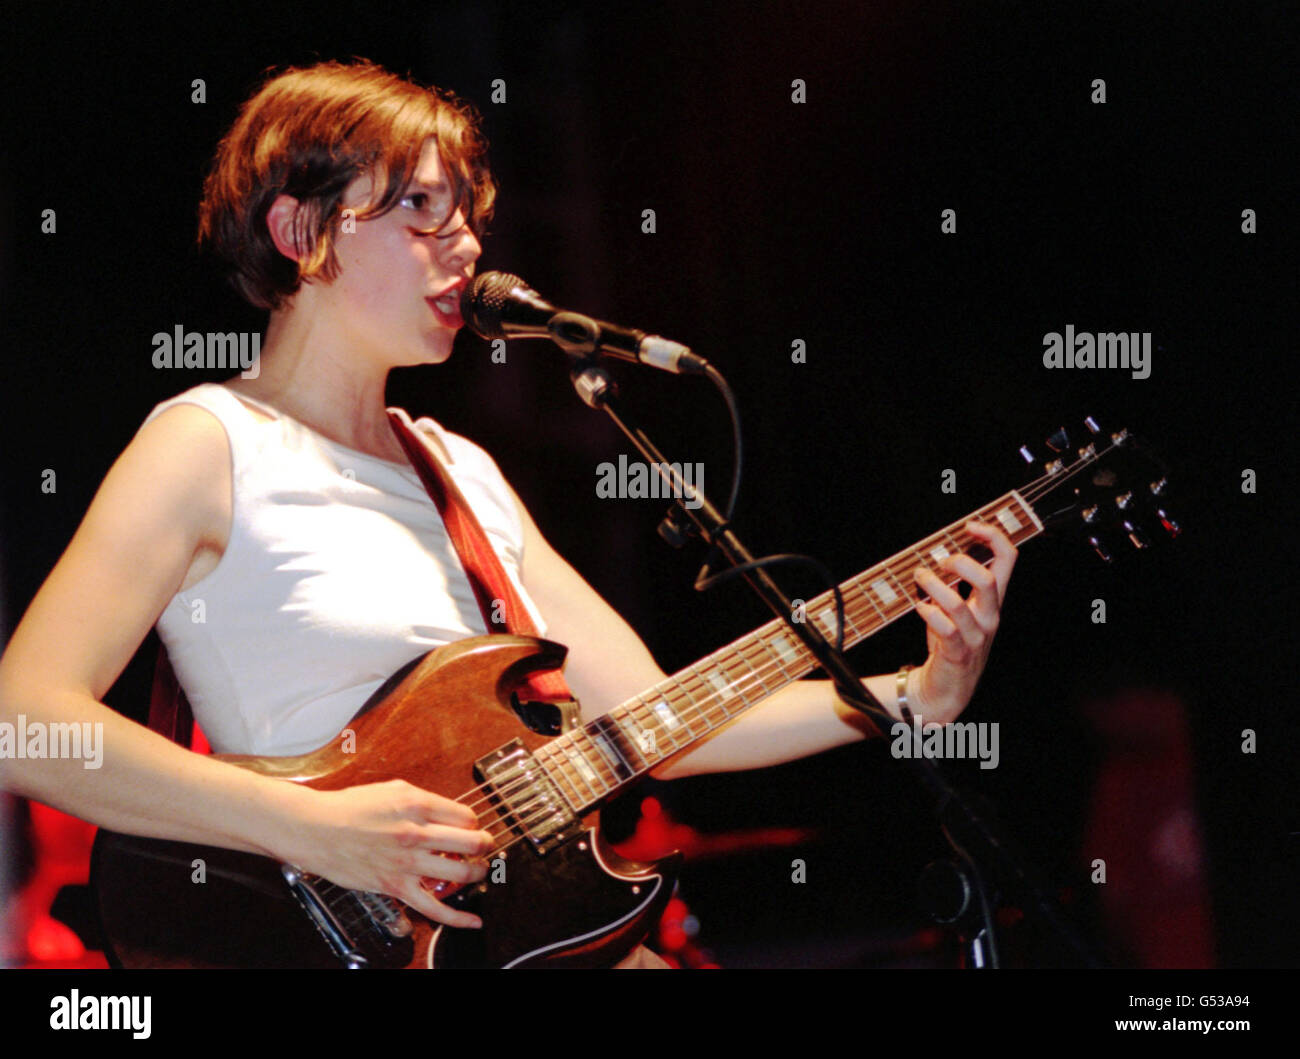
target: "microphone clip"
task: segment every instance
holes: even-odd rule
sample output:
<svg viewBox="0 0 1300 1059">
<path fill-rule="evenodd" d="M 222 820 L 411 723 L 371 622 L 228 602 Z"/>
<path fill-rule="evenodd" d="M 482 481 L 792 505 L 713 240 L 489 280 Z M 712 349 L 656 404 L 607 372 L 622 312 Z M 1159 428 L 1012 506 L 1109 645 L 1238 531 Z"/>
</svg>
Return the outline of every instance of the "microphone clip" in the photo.
<svg viewBox="0 0 1300 1059">
<path fill-rule="evenodd" d="M 548 322 L 547 329 L 552 340 L 568 355 L 575 358 L 584 358 L 593 356 L 600 351 L 602 344 L 602 327 L 597 321 L 582 314 L 568 311 L 561 311 L 554 314 Z"/>
<path fill-rule="evenodd" d="M 683 548 L 689 539 L 694 536 L 698 536 L 698 531 L 694 524 L 688 519 L 680 503 L 675 501 L 670 507 L 666 515 L 657 528 L 658 535 L 668 544 L 677 550 Z"/>
</svg>

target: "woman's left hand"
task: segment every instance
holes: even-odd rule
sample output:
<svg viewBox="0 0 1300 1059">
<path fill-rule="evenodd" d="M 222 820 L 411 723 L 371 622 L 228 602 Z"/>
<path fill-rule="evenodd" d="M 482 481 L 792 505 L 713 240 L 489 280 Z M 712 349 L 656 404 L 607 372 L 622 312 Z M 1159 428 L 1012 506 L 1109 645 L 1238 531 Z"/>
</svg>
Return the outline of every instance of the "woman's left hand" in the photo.
<svg viewBox="0 0 1300 1059">
<path fill-rule="evenodd" d="M 970 597 L 964 600 L 955 587 L 948 587 L 940 577 L 926 569 L 918 569 L 915 580 L 933 602 L 916 604 L 916 610 L 927 625 L 928 658 L 913 679 L 912 711 L 920 723 L 949 723 L 964 710 L 984 669 L 998 625 L 1001 606 L 1018 551 L 1001 530 L 986 523 L 967 522 L 964 529 L 987 544 L 995 556 L 988 569 L 967 554 L 950 555 L 937 564 L 940 569 L 957 575 L 971 586 Z"/>
</svg>

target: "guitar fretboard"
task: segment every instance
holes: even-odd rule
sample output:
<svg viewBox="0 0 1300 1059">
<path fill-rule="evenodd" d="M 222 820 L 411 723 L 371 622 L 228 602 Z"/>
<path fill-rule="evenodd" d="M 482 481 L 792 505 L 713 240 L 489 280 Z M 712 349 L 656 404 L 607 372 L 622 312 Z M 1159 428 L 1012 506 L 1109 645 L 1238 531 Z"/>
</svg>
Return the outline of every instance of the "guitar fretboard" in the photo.
<svg viewBox="0 0 1300 1059">
<path fill-rule="evenodd" d="M 775 619 L 716 651 L 600 717 L 552 740 L 535 754 L 577 815 L 591 810 L 622 787 L 674 755 L 704 739 L 749 708 L 816 668 L 814 656 L 781 619 Z M 856 644 L 913 610 L 920 593 L 912 575 L 919 566 L 929 567 L 951 586 L 961 579 L 935 568 L 948 555 L 987 547 L 963 529 L 968 520 L 997 524 L 1016 545 L 1041 533 L 1042 523 L 1017 491 L 1012 491 L 978 511 L 842 583 L 846 648 Z M 833 643 L 837 634 L 834 594 L 830 590 L 808 601 L 800 618 L 814 623 Z"/>
</svg>

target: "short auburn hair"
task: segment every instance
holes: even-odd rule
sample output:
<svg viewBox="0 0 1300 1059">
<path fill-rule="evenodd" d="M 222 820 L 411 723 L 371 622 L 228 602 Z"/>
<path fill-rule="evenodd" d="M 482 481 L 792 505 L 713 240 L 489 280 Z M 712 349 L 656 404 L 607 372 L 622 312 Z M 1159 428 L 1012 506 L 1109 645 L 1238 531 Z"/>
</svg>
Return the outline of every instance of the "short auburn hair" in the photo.
<svg viewBox="0 0 1300 1059">
<path fill-rule="evenodd" d="M 355 214 L 358 221 L 380 216 L 395 208 L 412 179 L 425 141 L 434 138 L 456 202 L 446 221 L 459 209 L 472 231 L 481 238 L 492 213 L 496 188 L 489 169 L 479 113 L 451 93 L 406 80 L 364 60 L 347 63 L 329 62 L 272 75 L 242 107 L 237 120 L 219 144 L 205 184 L 199 215 L 199 243 L 212 248 L 231 269 L 231 281 L 246 299 L 260 308 L 278 309 L 308 278 L 334 279 L 340 269 L 334 250 L 343 193 L 355 178 L 371 171 L 387 176 L 381 192 Z M 279 194 L 291 195 L 308 208 L 299 211 L 293 239 L 303 256 L 298 262 L 285 257 L 273 244 L 266 221 L 269 208 Z"/>
</svg>

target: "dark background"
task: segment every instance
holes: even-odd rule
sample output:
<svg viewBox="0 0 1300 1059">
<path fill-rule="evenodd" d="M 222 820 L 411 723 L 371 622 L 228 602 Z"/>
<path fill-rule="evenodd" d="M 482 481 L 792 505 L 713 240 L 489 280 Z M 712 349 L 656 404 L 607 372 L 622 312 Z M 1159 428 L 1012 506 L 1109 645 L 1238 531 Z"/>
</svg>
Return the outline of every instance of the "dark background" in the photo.
<svg viewBox="0 0 1300 1059">
<path fill-rule="evenodd" d="M 1001 767 L 953 770 L 989 797 L 1085 924 L 1096 921 L 1082 832 L 1101 751 L 1088 704 L 1173 693 L 1186 714 L 1219 964 L 1295 965 L 1294 562 L 1287 537 L 1294 459 L 1296 35 L 1282 4 L 722 4 L 654 6 L 458 4 L 126 8 L 27 8 L 6 25 L 4 165 L 0 192 L 5 340 L 0 430 L 6 635 L 66 545 L 102 477 L 154 403 L 214 376 L 151 367 L 155 331 L 260 330 L 263 316 L 241 304 L 193 247 L 199 186 L 214 145 L 266 68 L 357 55 L 453 90 L 482 109 L 501 196 L 480 268 L 516 271 L 554 302 L 681 339 L 715 362 L 733 383 L 745 418 L 748 468 L 736 526 L 754 550 L 812 552 L 845 578 L 1030 478 L 1015 449 L 1087 414 L 1153 439 L 1169 462 L 1186 533 L 1175 543 L 1103 568 L 1075 538 L 1024 546 L 991 663 L 967 719 L 1001 722 Z M 816 829 L 801 846 L 691 866 L 682 890 L 723 964 L 848 965 L 898 961 L 890 942 L 917 930 L 913 880 L 938 842 L 920 793 L 876 743 L 759 773 L 693 779 L 653 790 L 675 815 L 705 832 L 776 825 Z M 492 452 L 554 544 L 635 625 L 665 669 L 677 669 L 767 619 L 738 584 L 698 595 L 689 588 L 701 556 L 669 551 L 653 534 L 663 502 L 596 499 L 595 466 L 627 450 L 611 426 L 575 400 L 556 350 L 514 343 L 503 367 L 467 332 L 448 366 L 395 374 L 390 399 L 479 441 Z M 629 398 L 671 458 L 702 462 L 715 500 L 724 496 L 731 446 L 721 404 L 705 382 L 623 372 Z M 1117 370 L 1047 371 L 1041 361 L 1043 335 L 1072 324 L 1081 331 L 1152 331 L 1151 378 Z M 922 623 L 911 617 L 854 653 L 865 673 L 924 658 Z M 112 701 L 141 713 L 150 658 L 130 667 Z M 794 856 L 808 862 L 808 884 L 789 883 Z M 57 209 L 57 235 L 40 234 L 42 209 Z M 1258 732 L 1258 754 L 1240 753 L 1242 728 Z M 957 235 L 939 234 L 944 208 L 957 210 Z M 1258 235 L 1240 232 L 1242 209 L 1257 211 Z M 42 469 L 58 471 L 58 493 L 41 493 Z M 1107 103 L 1090 103 L 1092 79 L 1106 79 Z M 956 496 L 939 491 L 944 468 L 957 471 Z M 492 79 L 506 80 L 508 102 L 490 103 Z M 791 79 L 807 81 L 807 103 L 791 103 Z M 806 340 L 807 364 L 790 363 L 793 339 Z M 1258 473 L 1258 493 L 1242 494 L 1242 469 Z M 207 103 L 190 102 L 192 79 L 206 80 Z M 644 208 L 657 211 L 657 233 L 640 232 Z M 1106 600 L 1107 624 L 1091 622 L 1092 600 Z M 794 595 L 821 588 L 791 575 Z"/>
</svg>

